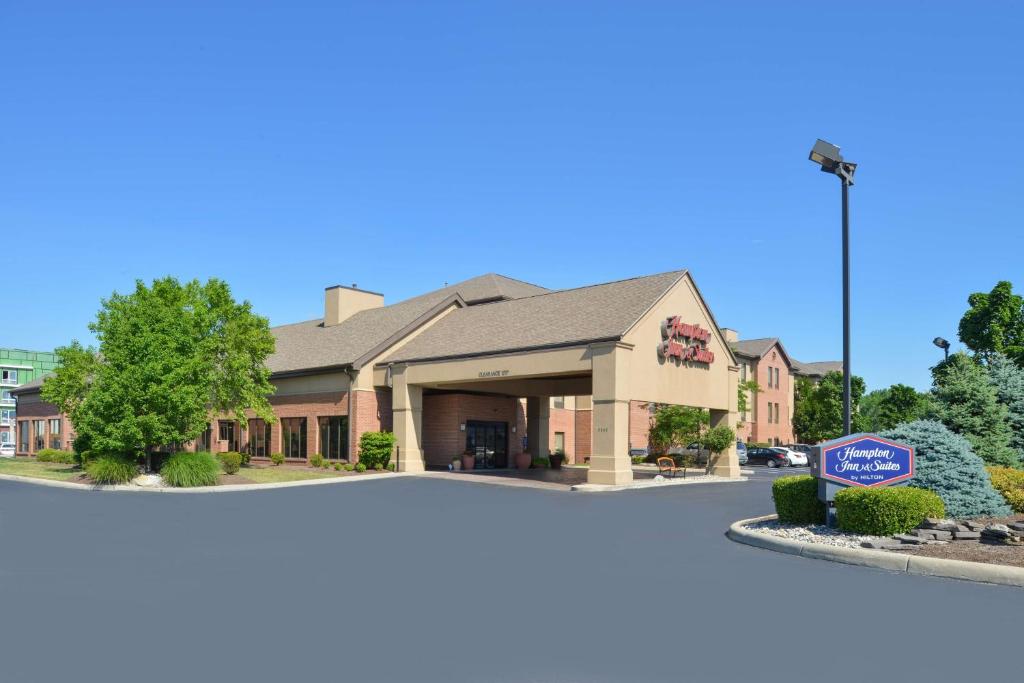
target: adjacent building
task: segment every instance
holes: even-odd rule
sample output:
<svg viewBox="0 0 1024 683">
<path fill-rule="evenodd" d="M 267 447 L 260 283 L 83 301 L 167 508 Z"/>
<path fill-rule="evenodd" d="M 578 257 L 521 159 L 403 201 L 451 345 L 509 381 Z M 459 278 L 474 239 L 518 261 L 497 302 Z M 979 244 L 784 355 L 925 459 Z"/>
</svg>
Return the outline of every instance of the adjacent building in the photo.
<svg viewBox="0 0 1024 683">
<path fill-rule="evenodd" d="M 778 338 L 763 338 L 740 341 L 736 331 L 727 328 L 724 333 L 739 363 L 739 382 L 741 386 L 752 381 L 757 383 L 758 391 L 745 390 L 747 410 L 739 412 L 737 433 L 740 438 L 748 442 L 780 445 L 794 442 L 793 417 L 795 403 L 794 390 L 794 363 Z"/>
<path fill-rule="evenodd" d="M 205 433 L 192 448 L 216 451 L 247 450 L 256 460 L 278 452 L 298 462 L 318 452 L 329 460 L 356 460 L 359 435 L 370 430 L 393 430 L 397 443 L 395 459 L 401 472 L 446 467 L 454 457 L 472 453 L 478 467 L 510 468 L 520 458 L 563 451 L 570 461 L 589 462 L 588 481 L 616 485 L 632 480 L 630 450 L 646 448 L 653 405 L 676 404 L 709 409 L 712 423 L 736 426 L 738 362 L 689 272 L 682 270 L 558 291 L 495 274 L 484 275 L 388 305 L 381 293 L 340 285 L 325 289 L 323 318 L 275 327 L 276 351 L 267 361 L 275 391 L 269 399 L 278 421 L 267 424 L 252 415 L 242 423 L 227 415 L 213 416 Z M 18 415 L 18 430 L 48 433 L 50 419 L 64 441 L 74 436 L 55 408 L 39 399 L 39 381 L 16 390 L 21 405 L 31 406 L 32 416 Z M 739 475 L 735 448 L 720 457 L 714 471 L 727 476 Z M 41 442 L 30 438 L 18 451 L 30 455 Z"/>
<path fill-rule="evenodd" d="M 0 348 L 0 444 L 13 443 L 17 440 L 17 401 L 13 392 L 19 387 L 52 371 L 57 365 L 57 357 L 53 352 L 33 351 L 10 348 Z"/>
</svg>

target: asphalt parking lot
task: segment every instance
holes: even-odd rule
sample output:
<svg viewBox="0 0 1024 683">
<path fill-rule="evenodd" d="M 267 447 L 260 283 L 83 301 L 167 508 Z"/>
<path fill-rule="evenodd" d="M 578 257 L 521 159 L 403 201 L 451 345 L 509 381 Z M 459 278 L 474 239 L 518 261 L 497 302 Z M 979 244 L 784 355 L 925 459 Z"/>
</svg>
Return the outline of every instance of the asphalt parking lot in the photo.
<svg viewBox="0 0 1024 683">
<path fill-rule="evenodd" d="M 756 467 L 750 481 L 596 495 L 415 478 L 257 492 L 188 495 L 85 492 L 0 481 L 0 668 L 2 681 L 428 681 L 667 681 L 904 680 L 1015 680 L 1020 672 L 1014 657 L 990 654 L 1019 652 L 1024 591 L 860 568 L 777 554 L 733 543 L 722 535 L 731 521 L 770 512 L 771 480 L 801 470 Z"/>
</svg>

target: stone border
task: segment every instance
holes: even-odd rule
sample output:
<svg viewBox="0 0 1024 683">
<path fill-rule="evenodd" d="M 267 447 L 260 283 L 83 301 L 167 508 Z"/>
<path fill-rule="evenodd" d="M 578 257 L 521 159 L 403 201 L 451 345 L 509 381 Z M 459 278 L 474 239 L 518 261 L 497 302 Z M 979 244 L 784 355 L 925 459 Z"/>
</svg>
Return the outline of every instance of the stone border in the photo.
<svg viewBox="0 0 1024 683">
<path fill-rule="evenodd" d="M 1017 587 L 1024 587 L 1024 568 L 984 563 L 900 554 L 881 550 L 838 547 L 786 539 L 745 529 L 743 525 L 778 519 L 776 514 L 736 521 L 730 527 L 725 536 L 736 542 L 774 551 L 809 558 L 883 569 L 917 575 L 938 577 Z"/>
<path fill-rule="evenodd" d="M 280 482 L 244 484 L 228 484 L 216 486 L 183 488 L 175 487 L 150 487 L 130 485 L 90 485 L 82 483 L 6 474 L 0 474 L 0 481 L 12 481 L 50 487 L 91 491 L 135 492 L 152 493 L 219 493 L 263 490 L 379 480 L 410 476 L 412 473 L 400 472 L 394 473 L 390 472 L 385 476 L 381 474 L 347 476 Z"/>
</svg>

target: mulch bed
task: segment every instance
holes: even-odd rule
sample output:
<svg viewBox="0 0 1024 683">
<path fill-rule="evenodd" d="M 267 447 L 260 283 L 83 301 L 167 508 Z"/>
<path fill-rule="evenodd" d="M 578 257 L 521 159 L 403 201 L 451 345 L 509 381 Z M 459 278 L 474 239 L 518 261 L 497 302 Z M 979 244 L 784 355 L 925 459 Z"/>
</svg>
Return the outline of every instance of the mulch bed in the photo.
<svg viewBox="0 0 1024 683">
<path fill-rule="evenodd" d="M 913 555 L 958 560 L 1024 567 L 1024 546 L 1004 545 L 983 540 L 979 542 L 954 541 L 944 545 L 926 545 L 902 547 L 891 551 Z M 993 518 L 987 517 L 974 520 L 988 524 L 1007 524 L 1011 522 L 1024 520 L 1024 515 L 1018 514 L 1009 517 Z"/>
</svg>

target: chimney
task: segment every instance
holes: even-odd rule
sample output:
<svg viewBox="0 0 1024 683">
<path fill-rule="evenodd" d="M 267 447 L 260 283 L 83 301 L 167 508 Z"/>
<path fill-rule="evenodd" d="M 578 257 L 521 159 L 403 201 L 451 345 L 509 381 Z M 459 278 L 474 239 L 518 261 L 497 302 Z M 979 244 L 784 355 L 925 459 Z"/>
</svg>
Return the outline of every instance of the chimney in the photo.
<svg viewBox="0 0 1024 683">
<path fill-rule="evenodd" d="M 383 294 L 359 289 L 354 286 L 350 287 L 337 285 L 325 288 L 325 300 L 324 323 L 325 327 L 339 324 L 360 311 L 383 306 L 384 302 Z"/>
<path fill-rule="evenodd" d="M 739 337 L 737 331 L 730 328 L 720 328 L 724 336 L 727 343 L 734 343 L 739 341 Z"/>
</svg>

